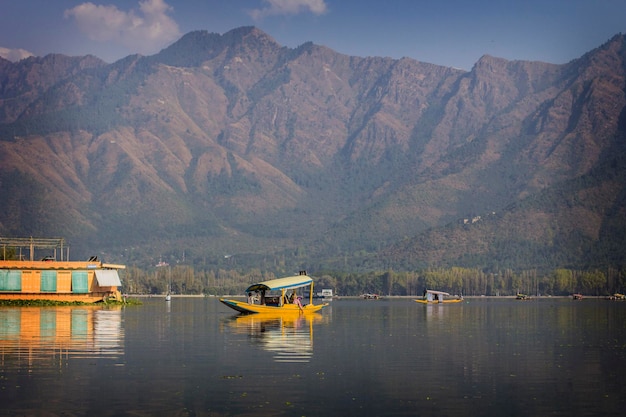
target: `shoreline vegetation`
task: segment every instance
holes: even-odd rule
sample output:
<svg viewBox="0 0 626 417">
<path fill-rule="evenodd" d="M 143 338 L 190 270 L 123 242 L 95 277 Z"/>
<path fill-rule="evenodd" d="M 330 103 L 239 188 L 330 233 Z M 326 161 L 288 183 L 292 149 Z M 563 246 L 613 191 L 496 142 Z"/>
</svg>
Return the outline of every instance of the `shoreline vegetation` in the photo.
<svg viewBox="0 0 626 417">
<path fill-rule="evenodd" d="M 315 281 L 315 290 L 327 288 L 332 289 L 334 294 L 357 296 L 367 293 L 397 296 L 421 296 L 424 288 L 433 288 L 453 294 L 461 294 L 465 297 L 474 296 L 514 296 L 518 293 L 560 296 L 569 296 L 576 293 L 592 296 L 609 296 L 615 293 L 624 293 L 626 288 L 626 270 L 615 269 L 586 271 L 567 269 L 557 269 L 543 274 L 536 270 L 523 271 L 501 270 L 489 272 L 474 268 L 455 267 L 450 269 L 441 268 L 418 271 L 383 271 L 359 272 L 319 271 L 313 274 Z M 257 270 L 198 270 L 190 265 L 177 265 L 144 270 L 132 265 L 123 272 L 121 292 L 128 295 L 143 294 L 157 296 L 168 293 L 179 295 L 200 295 L 207 294 L 220 296 L 243 295 L 249 284 L 277 278 L 277 272 Z"/>
<path fill-rule="evenodd" d="M 240 298 L 244 299 L 247 296 L 240 294 L 226 294 L 222 295 L 206 294 L 170 294 L 171 298 L 216 298 L 225 297 Z M 483 295 L 479 295 L 465 296 L 464 294 L 463 299 L 515 299 L 517 295 L 504 295 L 500 296 L 492 295 L 487 296 Z M 421 295 L 379 295 L 379 299 L 411 299 L 420 298 L 423 296 Z M 549 295 L 530 295 L 530 299 L 568 299 L 572 298 L 572 294 L 568 295 L 559 295 L 555 296 Z M 130 294 L 127 296 L 135 298 L 165 298 L 166 294 Z M 343 299 L 362 299 L 363 295 L 350 295 L 346 296 L 338 295 L 329 298 L 336 300 Z M 585 295 L 584 299 L 604 299 L 608 296 L 603 295 L 597 296 Z"/>
<path fill-rule="evenodd" d="M 80 302 L 76 301 L 69 302 L 65 301 L 43 300 L 0 300 L 0 307 L 18 307 L 22 306 L 37 307 L 60 306 L 93 306 L 97 307 L 108 306 L 123 306 L 140 305 L 143 303 L 134 297 L 128 297 L 121 301 L 112 301 L 93 303 Z"/>
</svg>

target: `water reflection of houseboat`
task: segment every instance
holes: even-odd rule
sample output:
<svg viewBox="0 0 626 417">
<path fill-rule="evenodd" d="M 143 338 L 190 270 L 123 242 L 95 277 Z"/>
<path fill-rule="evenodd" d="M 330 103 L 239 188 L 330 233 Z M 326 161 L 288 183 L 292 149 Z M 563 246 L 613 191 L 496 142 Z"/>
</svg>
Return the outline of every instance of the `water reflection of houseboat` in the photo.
<svg viewBox="0 0 626 417">
<path fill-rule="evenodd" d="M 309 362 L 313 354 L 313 322 L 322 322 L 325 318 L 321 315 L 302 315 L 298 316 L 290 315 L 277 315 L 255 314 L 234 317 L 230 323 L 237 333 L 246 334 L 257 344 L 261 346 L 263 350 L 273 353 L 273 359 L 277 362 Z"/>
<path fill-rule="evenodd" d="M 35 360 L 48 358 L 57 355 L 76 357 L 117 357 L 123 355 L 123 333 L 120 306 L 85 306 L 33 307 L 10 307 L 0 308 L 0 349 L 3 359 L 7 360 L 13 357 L 18 359 L 26 358 L 30 364 Z"/>
<path fill-rule="evenodd" d="M 118 289 L 121 285 L 118 270 L 125 269 L 125 265 L 108 264 L 101 262 L 95 256 L 86 261 L 69 261 L 69 251 L 63 239 L 21 238 L 0 238 L 0 300 L 47 300 L 63 302 L 74 302 L 93 303 L 113 299 L 122 302 L 122 297 Z M 39 260 L 35 260 L 35 250 L 44 251 L 48 254 Z M 24 260 L 24 252 L 28 255 L 28 259 Z"/>
</svg>

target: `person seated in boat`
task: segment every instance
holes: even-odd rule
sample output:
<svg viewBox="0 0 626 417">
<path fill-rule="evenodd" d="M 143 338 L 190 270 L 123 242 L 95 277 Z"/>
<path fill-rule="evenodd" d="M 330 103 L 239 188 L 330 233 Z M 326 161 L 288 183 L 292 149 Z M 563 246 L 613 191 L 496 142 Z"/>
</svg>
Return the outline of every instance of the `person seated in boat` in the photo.
<svg viewBox="0 0 626 417">
<path fill-rule="evenodd" d="M 252 292 L 248 292 L 248 304 L 254 304 L 255 297 L 252 294 Z"/>
<path fill-rule="evenodd" d="M 302 297 L 298 296 L 295 296 L 295 293 L 293 296 L 293 304 L 299 305 L 298 306 L 301 311 L 303 307 L 301 301 Z"/>
</svg>

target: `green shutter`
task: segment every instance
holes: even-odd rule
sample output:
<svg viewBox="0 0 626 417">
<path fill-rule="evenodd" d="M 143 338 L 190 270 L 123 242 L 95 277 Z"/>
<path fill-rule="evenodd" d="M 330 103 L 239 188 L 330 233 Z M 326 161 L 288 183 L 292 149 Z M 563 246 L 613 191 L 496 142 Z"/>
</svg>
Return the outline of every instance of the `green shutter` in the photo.
<svg viewBox="0 0 626 417">
<path fill-rule="evenodd" d="M 72 293 L 89 293 L 88 282 L 88 271 L 72 271 Z"/>
<path fill-rule="evenodd" d="M 57 271 L 51 271 L 45 270 L 41 272 L 41 276 L 40 280 L 41 284 L 40 288 L 42 292 L 57 292 Z"/>
<path fill-rule="evenodd" d="M 0 291 L 21 291 L 21 271 L 17 270 L 0 270 Z"/>
</svg>

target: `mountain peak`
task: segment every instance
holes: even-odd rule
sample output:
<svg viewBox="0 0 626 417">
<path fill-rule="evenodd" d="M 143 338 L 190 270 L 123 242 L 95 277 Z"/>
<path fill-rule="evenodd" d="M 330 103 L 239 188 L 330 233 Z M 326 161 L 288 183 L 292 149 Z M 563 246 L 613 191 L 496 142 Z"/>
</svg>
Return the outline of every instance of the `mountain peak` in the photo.
<svg viewBox="0 0 626 417">
<path fill-rule="evenodd" d="M 479 60 L 475 63 L 473 70 L 481 70 L 485 69 L 494 70 L 500 68 L 504 68 L 510 62 L 503 58 L 495 57 L 487 54 L 482 56 L 481 56 Z"/>
<path fill-rule="evenodd" d="M 266 47 L 277 48 L 281 46 L 272 38 L 264 32 L 253 26 L 243 26 L 227 32 L 222 35 L 204 30 L 193 31 L 186 34 L 170 46 L 153 57 L 159 61 L 170 65 L 187 67 L 200 65 L 204 61 L 212 58 L 229 48 L 245 46 L 248 49 L 256 49 Z"/>
<path fill-rule="evenodd" d="M 277 42 L 269 35 L 255 26 L 243 26 L 238 28 L 233 29 L 227 32 L 223 36 L 226 38 L 231 38 L 241 40 L 241 41 L 253 39 L 257 39 L 274 43 Z"/>
</svg>

